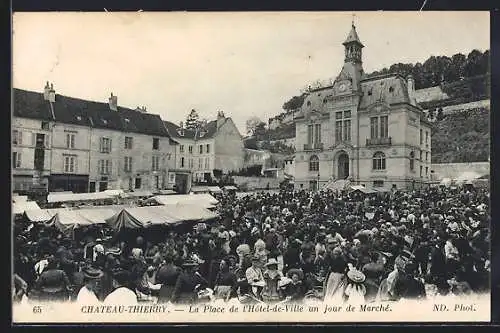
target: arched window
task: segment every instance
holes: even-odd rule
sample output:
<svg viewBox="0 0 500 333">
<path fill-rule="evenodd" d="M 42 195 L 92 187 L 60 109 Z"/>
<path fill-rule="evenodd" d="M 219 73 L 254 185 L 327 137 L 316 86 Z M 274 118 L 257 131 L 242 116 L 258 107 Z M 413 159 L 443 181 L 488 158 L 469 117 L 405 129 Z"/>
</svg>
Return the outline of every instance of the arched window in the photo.
<svg viewBox="0 0 500 333">
<path fill-rule="evenodd" d="M 309 166 L 309 171 L 319 171 L 319 160 L 318 156 L 314 155 L 310 157 Z"/>
<path fill-rule="evenodd" d="M 376 152 L 375 154 L 374 152 L 372 163 L 373 161 L 373 170 L 385 170 L 386 168 L 386 158 L 384 153 L 380 152 Z"/>
<path fill-rule="evenodd" d="M 410 154 L 410 170 L 413 171 L 414 169 L 414 165 L 415 155 L 413 151 Z"/>
</svg>

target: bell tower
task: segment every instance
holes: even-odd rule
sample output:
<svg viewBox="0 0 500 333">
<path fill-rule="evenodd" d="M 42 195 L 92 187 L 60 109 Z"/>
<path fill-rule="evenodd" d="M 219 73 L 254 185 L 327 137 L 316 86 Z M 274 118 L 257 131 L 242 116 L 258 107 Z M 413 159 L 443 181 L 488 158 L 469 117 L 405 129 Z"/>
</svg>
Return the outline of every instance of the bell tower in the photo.
<svg viewBox="0 0 500 333">
<path fill-rule="evenodd" d="M 348 62 L 356 64 L 362 64 L 362 48 L 365 46 L 360 42 L 353 19 L 351 29 L 344 43 L 343 44 L 345 48 L 345 62 Z"/>
</svg>

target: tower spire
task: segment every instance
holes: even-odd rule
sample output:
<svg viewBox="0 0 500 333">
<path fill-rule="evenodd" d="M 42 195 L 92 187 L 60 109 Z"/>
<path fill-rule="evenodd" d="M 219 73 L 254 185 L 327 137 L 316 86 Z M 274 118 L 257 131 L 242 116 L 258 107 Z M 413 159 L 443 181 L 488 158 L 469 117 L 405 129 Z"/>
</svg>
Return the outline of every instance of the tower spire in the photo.
<svg viewBox="0 0 500 333">
<path fill-rule="evenodd" d="M 343 44 L 345 48 L 345 62 L 362 63 L 362 48 L 365 46 L 361 42 L 357 33 L 356 28 L 354 22 L 355 15 L 353 12 L 352 20 L 352 24 L 351 29 L 346 39 Z"/>
</svg>

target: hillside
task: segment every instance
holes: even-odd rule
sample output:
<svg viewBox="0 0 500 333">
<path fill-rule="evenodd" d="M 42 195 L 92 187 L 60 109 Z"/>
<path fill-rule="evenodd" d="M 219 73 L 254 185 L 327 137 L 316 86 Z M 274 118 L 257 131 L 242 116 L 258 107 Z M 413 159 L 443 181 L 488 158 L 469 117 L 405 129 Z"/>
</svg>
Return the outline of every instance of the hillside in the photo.
<svg viewBox="0 0 500 333">
<path fill-rule="evenodd" d="M 490 132 L 489 127 L 490 111 L 485 108 L 474 109 L 461 111 L 446 115 L 443 120 L 435 122 L 431 137 L 432 149 L 432 163 L 482 162 L 487 161 L 490 155 Z"/>
</svg>

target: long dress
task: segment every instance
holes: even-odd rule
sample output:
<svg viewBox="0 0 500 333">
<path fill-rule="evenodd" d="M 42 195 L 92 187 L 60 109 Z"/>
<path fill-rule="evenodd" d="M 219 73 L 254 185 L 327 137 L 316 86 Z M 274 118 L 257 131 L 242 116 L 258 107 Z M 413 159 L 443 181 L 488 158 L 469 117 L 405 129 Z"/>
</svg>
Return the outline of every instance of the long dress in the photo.
<svg viewBox="0 0 500 333">
<path fill-rule="evenodd" d="M 325 295 L 324 300 L 331 302 L 344 302 L 344 291 L 347 285 L 346 280 L 345 271 L 347 267 L 346 261 L 341 257 L 334 258 L 328 258 L 331 272 L 326 283 L 325 287 Z"/>
</svg>

